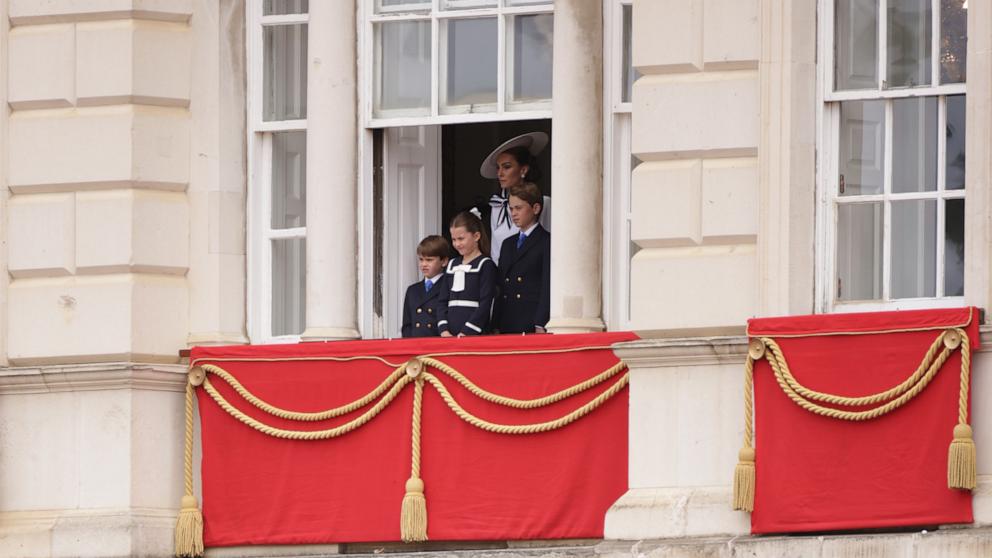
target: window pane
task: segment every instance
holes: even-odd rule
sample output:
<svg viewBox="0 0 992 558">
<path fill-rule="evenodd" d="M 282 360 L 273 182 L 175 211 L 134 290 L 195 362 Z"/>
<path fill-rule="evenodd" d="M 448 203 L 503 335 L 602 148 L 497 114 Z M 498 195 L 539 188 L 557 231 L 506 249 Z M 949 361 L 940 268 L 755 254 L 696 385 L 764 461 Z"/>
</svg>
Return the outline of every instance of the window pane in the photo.
<svg viewBox="0 0 992 558">
<path fill-rule="evenodd" d="M 963 189 L 965 185 L 965 136 L 966 128 L 965 95 L 946 97 L 946 165 L 945 188 L 949 190 Z"/>
<path fill-rule="evenodd" d="M 890 274 L 892 298 L 936 297 L 936 200 L 892 201 L 891 212 L 892 219 L 891 242 L 892 257 Z"/>
<path fill-rule="evenodd" d="M 263 15 L 274 15 L 299 14 L 308 12 L 308 0 L 264 0 L 263 7 Z"/>
<path fill-rule="evenodd" d="M 941 0 L 940 24 L 941 28 L 940 47 L 941 83 L 962 83 L 966 81 L 967 14 L 967 0 Z"/>
<path fill-rule="evenodd" d="M 376 13 L 386 12 L 391 13 L 398 13 L 418 11 L 428 11 L 432 8 L 430 0 L 377 0 L 375 7 Z"/>
<path fill-rule="evenodd" d="M 892 164 L 892 189 L 893 193 L 935 191 L 937 186 L 937 103 L 937 97 L 919 97 L 898 99 L 893 101 Z"/>
<path fill-rule="evenodd" d="M 948 199 L 945 203 L 944 296 L 963 296 L 964 270 L 964 222 L 965 218 L 964 209 L 965 199 Z"/>
<path fill-rule="evenodd" d="M 271 228 L 276 229 L 302 227 L 306 226 L 306 131 L 301 131 L 273 133 L 272 174 L 272 219 Z"/>
<path fill-rule="evenodd" d="M 839 167 L 840 171 L 839 184 L 841 195 L 881 194 L 883 189 L 885 120 L 884 101 L 846 101 L 841 103 L 841 116 L 839 146 Z"/>
<path fill-rule="evenodd" d="M 497 0 L 442 0 L 442 9 L 449 10 L 473 9 L 486 8 L 492 8 L 497 6 Z"/>
<path fill-rule="evenodd" d="M 534 15 L 513 17 L 513 40 L 512 101 L 550 100 L 552 92 L 552 64 L 553 18 L 551 14 Z"/>
<path fill-rule="evenodd" d="M 931 0 L 888 0 L 887 63 L 887 84 L 889 88 L 925 85 L 931 84 Z"/>
<path fill-rule="evenodd" d="M 632 87 L 635 80 L 640 77 L 640 73 L 632 65 L 632 5 L 623 5 L 622 50 L 622 89 L 621 102 L 631 102 L 632 98 Z"/>
<path fill-rule="evenodd" d="M 376 62 L 379 66 L 377 74 L 377 110 L 410 109 L 424 109 L 416 112 L 423 113 L 430 110 L 431 94 L 430 90 L 431 70 L 431 36 L 430 23 L 425 21 L 403 21 L 377 24 L 376 51 Z"/>
<path fill-rule="evenodd" d="M 280 120 L 301 119 L 306 117 L 307 103 L 306 93 L 307 75 L 307 25 L 281 25 L 279 26 L 266 26 L 263 33 L 264 49 L 264 81 L 263 100 L 264 108 L 263 119 L 267 121 Z"/>
<path fill-rule="evenodd" d="M 467 112 L 480 112 L 494 110 L 497 96 L 497 18 L 449 19 L 444 26 L 447 40 L 446 60 L 442 67 L 444 71 L 444 82 L 445 104 L 449 106 L 468 105 Z M 475 105 L 493 105 L 486 107 L 479 107 Z"/>
<path fill-rule="evenodd" d="M 836 0 L 835 9 L 836 24 L 835 33 L 835 90 L 860 89 L 874 89 L 878 87 L 878 23 L 879 15 L 878 0 Z"/>
<path fill-rule="evenodd" d="M 883 214 L 882 203 L 838 204 L 837 300 L 867 300 L 880 299 L 882 295 L 882 259 L 883 254 L 882 233 Z"/>
<path fill-rule="evenodd" d="M 305 238 L 272 240 L 272 336 L 301 334 L 305 327 L 305 302 L 306 298 L 305 279 Z"/>
</svg>

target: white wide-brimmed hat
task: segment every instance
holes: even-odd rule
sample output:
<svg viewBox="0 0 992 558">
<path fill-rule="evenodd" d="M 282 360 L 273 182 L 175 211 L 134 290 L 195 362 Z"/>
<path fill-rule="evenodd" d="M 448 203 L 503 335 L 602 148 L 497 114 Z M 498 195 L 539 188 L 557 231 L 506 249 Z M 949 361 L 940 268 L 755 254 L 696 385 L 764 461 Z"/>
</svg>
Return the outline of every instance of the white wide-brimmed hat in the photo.
<svg viewBox="0 0 992 558">
<path fill-rule="evenodd" d="M 497 160 L 499 155 L 508 150 L 519 146 L 526 147 L 531 154 L 535 156 L 539 154 L 547 144 L 549 140 L 548 135 L 543 132 L 531 132 L 513 138 L 505 142 L 493 150 L 486 158 L 483 162 L 480 168 L 480 173 L 483 177 L 491 179 L 497 178 L 498 169 Z"/>
</svg>

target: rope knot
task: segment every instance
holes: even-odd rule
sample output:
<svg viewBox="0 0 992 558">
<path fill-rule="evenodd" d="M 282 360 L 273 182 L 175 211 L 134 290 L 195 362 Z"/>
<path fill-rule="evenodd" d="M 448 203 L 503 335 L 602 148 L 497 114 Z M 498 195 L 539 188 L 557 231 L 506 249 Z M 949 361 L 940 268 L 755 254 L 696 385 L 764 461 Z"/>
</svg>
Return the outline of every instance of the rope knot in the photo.
<svg viewBox="0 0 992 558">
<path fill-rule="evenodd" d="M 193 386 L 197 387 L 203 384 L 206 377 L 206 374 L 203 368 L 199 366 L 197 366 L 190 369 L 188 373 L 188 382 Z"/>
<path fill-rule="evenodd" d="M 407 495 L 416 494 L 423 494 L 425 486 L 423 480 L 419 478 L 411 478 L 406 481 L 406 485 L 405 487 Z"/>
<path fill-rule="evenodd" d="M 412 379 L 416 379 L 423 373 L 424 369 L 424 363 L 419 357 L 414 357 L 407 361 L 405 365 L 405 370 L 407 375 Z"/>
</svg>

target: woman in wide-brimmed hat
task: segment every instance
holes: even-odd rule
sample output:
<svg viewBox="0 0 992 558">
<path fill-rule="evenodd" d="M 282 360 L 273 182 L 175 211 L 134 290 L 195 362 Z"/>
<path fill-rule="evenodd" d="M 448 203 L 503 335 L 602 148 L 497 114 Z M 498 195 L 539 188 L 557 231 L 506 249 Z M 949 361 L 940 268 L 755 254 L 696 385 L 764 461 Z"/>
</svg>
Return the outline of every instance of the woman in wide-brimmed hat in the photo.
<svg viewBox="0 0 992 558">
<path fill-rule="evenodd" d="M 509 189 L 525 182 L 537 183 L 540 179 L 540 170 L 537 166 L 536 158 L 546 146 L 549 138 L 544 132 L 531 132 L 510 139 L 493 150 L 481 164 L 480 173 L 483 177 L 498 180 L 500 188 L 499 192 L 492 195 L 489 201 L 490 216 L 487 223 L 491 231 L 492 259 L 498 263 L 500 247 L 503 240 L 520 232 L 510 218 L 508 207 L 508 195 Z M 544 195 L 544 202 L 540 217 L 540 225 L 550 232 L 550 197 Z"/>
</svg>

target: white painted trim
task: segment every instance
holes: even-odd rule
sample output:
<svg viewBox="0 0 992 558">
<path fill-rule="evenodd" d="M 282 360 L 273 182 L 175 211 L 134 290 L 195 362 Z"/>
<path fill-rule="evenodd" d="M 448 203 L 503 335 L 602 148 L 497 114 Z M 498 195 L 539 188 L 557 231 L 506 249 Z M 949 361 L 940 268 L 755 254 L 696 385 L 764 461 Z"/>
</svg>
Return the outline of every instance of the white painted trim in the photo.
<svg viewBox="0 0 992 558">
<path fill-rule="evenodd" d="M 246 36 L 247 110 L 247 145 L 248 165 L 247 206 L 246 303 L 247 331 L 251 343 L 278 343 L 299 342 L 299 336 L 271 336 L 272 240 L 306 238 L 306 228 L 272 229 L 270 218 L 272 204 L 271 191 L 273 134 L 279 132 L 306 131 L 307 119 L 276 121 L 263 121 L 264 58 L 263 27 L 277 25 L 306 25 L 310 14 L 294 14 L 274 16 L 263 16 L 261 2 L 247 2 L 245 13 Z"/>
<path fill-rule="evenodd" d="M 603 239 L 602 265 L 603 269 L 603 318 L 609 330 L 625 330 L 631 328 L 629 299 L 630 259 L 630 215 L 631 175 L 630 160 L 631 156 L 630 135 L 632 120 L 631 109 L 632 103 L 621 103 L 622 93 L 622 6 L 631 2 L 624 0 L 609 0 L 603 4 L 603 143 L 602 147 L 604 184 L 602 205 Z"/>
</svg>

